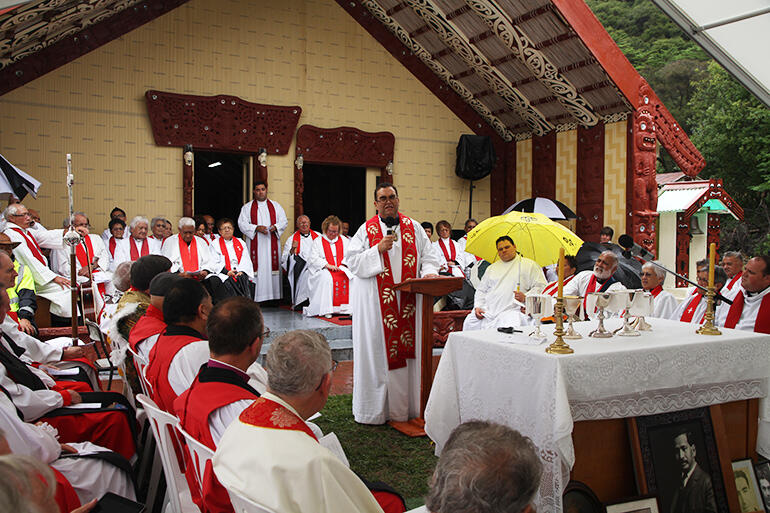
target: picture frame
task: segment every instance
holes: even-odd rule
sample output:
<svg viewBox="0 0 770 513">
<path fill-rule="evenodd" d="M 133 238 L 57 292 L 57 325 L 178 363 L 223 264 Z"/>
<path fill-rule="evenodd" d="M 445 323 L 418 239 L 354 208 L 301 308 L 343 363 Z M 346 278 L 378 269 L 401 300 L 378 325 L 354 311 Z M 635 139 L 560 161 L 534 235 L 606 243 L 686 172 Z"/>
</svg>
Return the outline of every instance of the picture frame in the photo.
<svg viewBox="0 0 770 513">
<path fill-rule="evenodd" d="M 605 513 L 604 506 L 590 487 L 581 481 L 570 480 L 563 494 L 562 500 L 563 504 L 562 511 L 573 513 Z"/>
<path fill-rule="evenodd" d="M 733 474 L 737 491 L 739 505 L 741 513 L 765 513 L 765 509 L 757 478 L 755 473 L 753 461 L 749 458 L 732 461 Z"/>
<path fill-rule="evenodd" d="M 628 419 L 638 488 L 641 495 L 654 495 L 658 497 L 660 511 L 670 512 L 675 504 L 682 506 L 684 511 L 695 513 L 712 508 L 721 513 L 727 513 L 738 510 L 737 497 L 726 436 L 719 405 Z"/>
<path fill-rule="evenodd" d="M 619 502 L 610 503 L 606 504 L 606 513 L 661 513 L 659 507 L 657 497 L 653 496 L 648 496 L 644 497 L 640 497 Z"/>
<path fill-rule="evenodd" d="M 770 513 L 770 461 L 764 461 L 754 465 L 755 473 L 759 486 L 760 494 L 763 500 L 765 511 Z"/>
</svg>

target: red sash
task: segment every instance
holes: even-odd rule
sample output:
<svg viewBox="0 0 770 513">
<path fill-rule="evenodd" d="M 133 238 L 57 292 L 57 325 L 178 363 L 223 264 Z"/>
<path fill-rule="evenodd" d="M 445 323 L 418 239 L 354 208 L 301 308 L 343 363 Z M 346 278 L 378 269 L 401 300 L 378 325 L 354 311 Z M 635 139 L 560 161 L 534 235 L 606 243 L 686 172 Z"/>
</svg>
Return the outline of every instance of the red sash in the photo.
<svg viewBox="0 0 770 513">
<path fill-rule="evenodd" d="M 444 242 L 442 238 L 438 242 L 440 247 L 447 262 L 456 261 L 456 252 L 455 245 L 450 241 L 448 244 L 451 251 L 448 251 Z"/>
<path fill-rule="evenodd" d="M 94 257 L 94 253 L 93 246 L 91 240 L 89 236 L 85 236 L 83 242 L 76 247 L 76 255 L 78 262 L 82 267 L 86 267 L 93 262 Z"/>
<path fill-rule="evenodd" d="M 279 260 L 278 255 L 279 253 L 277 233 L 268 231 L 271 241 L 271 267 L 272 271 L 279 271 Z M 258 238 L 259 232 L 257 232 L 252 240 L 250 250 L 250 254 L 255 272 L 258 268 Z M 277 218 L 275 208 L 271 200 L 266 200 L 270 218 L 270 226 L 277 224 Z M 259 226 L 258 215 L 258 202 L 254 200 L 251 207 L 251 223 Z"/>
<path fill-rule="evenodd" d="M 553 296 L 557 293 L 558 289 L 558 279 L 556 281 L 549 283 L 543 291 L 543 294 L 547 294 Z M 574 274 L 564 279 L 563 285 L 565 285 L 574 278 Z"/>
<path fill-rule="evenodd" d="M 770 294 L 766 294 L 762 299 L 755 322 L 754 328 L 754 332 L 770 334 Z M 727 328 L 735 328 L 742 314 L 745 303 L 744 295 L 741 289 L 735 298 L 729 310 L 724 327 Z"/>
<path fill-rule="evenodd" d="M 406 358 L 415 359 L 415 328 L 416 298 L 414 293 L 401 292 L 401 309 L 399 313 L 391 265 L 388 252 L 382 253 L 385 270 L 377 276 L 377 282 L 388 363 L 388 368 L 392 370 L 406 366 Z M 415 243 L 414 227 L 411 221 L 405 216 L 399 214 L 401 237 L 403 242 L 401 268 L 401 281 L 417 277 L 417 249 Z M 376 246 L 383 238 L 379 217 L 376 215 L 366 222 L 366 228 L 370 247 Z"/>
<path fill-rule="evenodd" d="M 659 285 L 649 291 L 653 297 L 657 297 L 663 290 L 662 286 L 660 285 Z"/>
<path fill-rule="evenodd" d="M 741 279 L 743 272 L 741 271 L 734 276 L 727 286 L 727 289 L 731 291 L 736 282 Z"/>
<path fill-rule="evenodd" d="M 680 319 L 681 322 L 691 322 L 695 312 L 703 297 L 703 292 L 697 291 L 690 300 Z"/>
<path fill-rule="evenodd" d="M 300 232 L 296 231 L 293 235 L 292 240 L 297 243 L 296 249 L 295 250 L 295 254 L 299 254 L 300 252 L 300 246 L 302 237 Z M 318 234 L 311 230 L 310 233 L 312 240 L 315 240 L 318 236 Z"/>
<path fill-rule="evenodd" d="M 47 266 L 47 262 L 41 252 L 40 247 L 33 235 L 29 234 L 30 235 L 25 234 L 23 230 L 19 228 L 10 228 L 22 235 L 25 240 L 28 247 L 32 253 L 34 257 L 38 260 L 45 266 Z"/>
<path fill-rule="evenodd" d="M 258 427 L 273 429 L 279 429 L 299 431 L 304 433 L 318 441 L 314 433 L 301 418 L 280 404 L 264 397 L 260 397 L 240 414 L 239 419 L 241 422 Z"/>
<path fill-rule="evenodd" d="M 592 274 L 584 294 L 583 308 L 586 318 L 588 318 L 587 305 L 586 303 L 589 293 L 596 291 L 596 286 L 597 282 L 596 275 L 592 273 Z M 616 282 L 611 276 L 603 283 L 599 289 L 599 292 L 603 292 L 607 290 L 609 286 Z"/>
<path fill-rule="evenodd" d="M 220 249 L 224 257 L 225 261 L 225 266 L 228 271 L 232 270 L 231 264 L 228 251 L 226 245 L 226 243 L 223 237 L 219 237 L 219 243 Z M 243 251 L 243 245 L 235 238 L 232 239 L 234 251 L 236 256 L 236 264 L 239 264 Z"/>
<path fill-rule="evenodd" d="M 189 246 L 182 240 L 181 233 L 178 238 L 179 249 L 184 272 L 193 272 L 197 271 L 199 266 L 196 238 L 194 235 Z"/>
<path fill-rule="evenodd" d="M 340 306 L 349 302 L 349 281 L 347 275 L 341 270 L 335 271 L 327 270 L 331 273 L 333 281 L 333 306 Z M 331 244 L 326 238 L 322 238 L 324 253 L 327 263 L 339 267 L 342 263 L 344 252 L 342 238 L 338 237 L 335 243 L 336 255 L 336 263 L 331 251 Z"/>
<path fill-rule="evenodd" d="M 133 237 L 129 237 L 130 249 L 130 258 L 132 262 L 137 260 L 141 256 L 147 256 L 149 253 L 149 244 L 146 238 L 142 242 L 141 255 L 136 245 L 135 241 Z"/>
<path fill-rule="evenodd" d="M 108 242 L 108 249 L 110 253 L 110 254 L 114 259 L 114 254 L 116 247 L 117 241 L 114 236 L 111 236 Z"/>
</svg>

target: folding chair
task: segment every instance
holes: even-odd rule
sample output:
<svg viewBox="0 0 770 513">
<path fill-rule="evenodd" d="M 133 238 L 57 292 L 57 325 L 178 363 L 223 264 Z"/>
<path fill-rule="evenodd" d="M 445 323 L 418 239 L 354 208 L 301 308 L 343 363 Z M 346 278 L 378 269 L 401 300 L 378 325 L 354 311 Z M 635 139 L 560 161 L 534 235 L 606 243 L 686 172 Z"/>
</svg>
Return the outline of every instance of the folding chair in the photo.
<svg viewBox="0 0 770 513">
<path fill-rule="evenodd" d="M 264 507 L 232 490 L 228 489 L 228 493 L 235 512 L 236 513 L 277 513 L 274 510 Z"/>
<path fill-rule="evenodd" d="M 153 433 L 157 443 L 162 462 L 167 488 L 167 492 L 171 513 L 199 513 L 198 507 L 193 503 L 187 482 L 179 465 L 174 449 L 173 437 L 179 423 L 178 418 L 160 409 L 154 401 L 144 394 L 138 394 L 136 398 L 144 408 L 147 413 Z"/>
<path fill-rule="evenodd" d="M 105 372 L 109 371 L 108 385 L 107 390 L 111 389 L 114 373 L 117 369 L 116 365 L 112 365 L 109 359 L 110 355 L 103 333 L 96 323 L 86 318 L 85 323 L 89 333 L 89 337 L 94 344 L 95 351 L 99 359 L 94 363 L 99 373 Z"/>
</svg>

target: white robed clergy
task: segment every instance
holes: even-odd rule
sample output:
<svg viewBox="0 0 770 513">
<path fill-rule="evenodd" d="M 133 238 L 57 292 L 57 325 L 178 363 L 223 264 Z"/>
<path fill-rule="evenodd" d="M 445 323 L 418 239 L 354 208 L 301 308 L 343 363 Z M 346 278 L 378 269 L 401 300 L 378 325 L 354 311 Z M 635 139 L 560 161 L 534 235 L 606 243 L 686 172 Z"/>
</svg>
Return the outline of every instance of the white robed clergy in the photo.
<svg viewBox="0 0 770 513">
<path fill-rule="evenodd" d="M 50 310 L 52 314 L 62 317 L 68 318 L 72 316 L 71 302 L 68 278 L 57 274 L 48 267 L 48 261 L 42 253 L 40 248 L 63 249 L 62 239 L 63 235 L 63 230 L 46 230 L 42 228 L 34 231 L 28 229 L 32 221 L 27 208 L 20 203 L 10 205 L 5 210 L 3 215 L 6 221 L 6 227 L 4 232 L 12 241 L 21 243 L 13 250 L 15 258 L 30 271 L 34 280 L 36 294 L 51 301 Z"/>
<path fill-rule="evenodd" d="M 686 296 L 673 313 L 670 318 L 677 321 L 699 324 L 703 324 L 707 305 L 706 291 L 697 287 L 690 287 Z M 721 289 L 727 281 L 727 276 L 723 268 L 716 266 L 714 276 L 714 282 L 717 292 Z M 708 280 L 705 278 L 708 274 L 708 264 L 705 268 L 698 267 L 698 283 L 703 286 L 707 286 Z M 721 310 L 725 308 L 725 316 L 728 309 L 729 311 L 729 305 L 721 301 L 716 301 L 715 306 L 715 322 L 719 317 Z"/>
<path fill-rule="evenodd" d="M 579 296 L 583 297 L 582 309 L 586 316 L 586 307 L 588 294 L 595 292 L 611 292 L 617 290 L 621 290 L 627 288 L 613 276 L 618 267 L 618 258 L 612 251 L 608 250 L 601 253 L 597 258 L 593 270 L 587 270 L 579 272 L 569 283 L 564 286 L 563 293 L 566 296 Z M 617 316 L 618 312 L 612 312 L 610 316 Z"/>
<path fill-rule="evenodd" d="M 735 329 L 765 333 L 770 333 L 770 257 L 761 256 L 750 259 L 747 263 L 740 282 L 740 288 L 733 299 L 733 303 L 729 308 L 725 307 L 721 311 L 717 311 L 717 325 Z"/>
<path fill-rule="evenodd" d="M 291 513 L 382 513 L 381 509 L 372 493 L 355 473 L 349 469 L 343 453 L 333 453 L 319 437 L 318 427 L 314 429 L 305 421 L 324 406 L 329 394 L 334 366 L 328 344 L 322 335 L 308 330 L 299 330 L 283 334 L 271 344 L 266 357 L 266 368 L 268 375 L 268 390 L 229 425 L 219 443 L 213 459 L 214 472 L 222 485 L 273 511 Z"/>
<path fill-rule="evenodd" d="M 349 240 L 339 234 L 341 221 L 335 216 L 329 216 L 323 221 L 322 228 L 323 235 L 315 239 L 312 244 L 312 251 L 307 266 L 310 270 L 308 281 L 308 286 L 310 293 L 308 306 L 304 308 L 304 316 L 322 316 L 330 317 L 334 314 L 350 314 L 349 287 L 350 279 L 352 275 L 346 266 L 342 264 L 346 249 L 349 244 Z"/>
<path fill-rule="evenodd" d="M 287 275 L 292 295 L 292 306 L 297 306 L 309 299 L 308 281 L 310 270 L 307 264 L 313 251 L 313 242 L 321 235 L 310 228 L 311 224 L 309 217 L 305 215 L 297 217 L 296 224 L 297 230 L 287 240 L 282 251 L 281 265 Z M 297 278 L 295 275 L 299 265 L 303 265 L 297 260 L 298 256 L 305 264 Z"/>
<path fill-rule="evenodd" d="M 256 286 L 254 299 L 259 302 L 278 299 L 282 297 L 280 263 L 281 259 L 280 244 L 280 237 L 289 224 L 283 208 L 278 203 L 267 198 L 267 185 L 263 182 L 256 182 L 253 191 L 254 200 L 247 203 L 241 208 L 238 220 L 238 226 L 246 239 L 255 272 L 254 279 Z"/>
<path fill-rule="evenodd" d="M 66 457 L 75 454 L 86 455 L 101 452 L 109 452 L 109 450 L 89 442 L 61 444 L 58 438 L 58 431 L 47 423 L 31 424 L 20 419 L 13 403 L 4 393 L 0 393 L 0 441 L 4 437 L 12 454 L 28 456 L 47 464 L 61 472 L 74 489 L 82 505 L 107 493 L 111 492 L 135 501 L 134 487 L 130 477 L 121 469 L 103 460 L 89 457 Z"/>
<path fill-rule="evenodd" d="M 528 293 L 541 293 L 547 284 L 542 269 L 537 263 L 518 254 L 515 245 L 510 237 L 504 236 L 496 241 L 498 260 L 487 267 L 474 296 L 474 307 L 464 321 L 463 330 L 473 330 L 526 325 L 531 323 L 531 319 L 521 311 Z"/>
<path fill-rule="evenodd" d="M 248 253 L 248 248 L 244 240 L 234 237 L 234 223 L 228 217 L 220 220 L 218 224 L 219 234 L 211 243 L 209 247 L 214 256 L 223 266 L 215 276 L 223 283 L 227 283 L 230 290 L 239 295 L 250 295 L 249 282 L 255 277 L 252 263 Z"/>
<path fill-rule="evenodd" d="M 158 255 L 162 255 L 162 242 L 148 236 L 149 221 L 146 217 L 136 216 L 132 220 L 129 226 L 130 232 L 117 242 L 110 269 L 114 272 L 118 265 L 124 261 L 128 261 L 132 262 L 143 256 L 151 254 Z"/>
<path fill-rule="evenodd" d="M 675 311 L 679 305 L 677 300 L 670 292 L 663 290 L 663 285 L 666 275 L 666 271 L 651 262 L 647 262 L 642 267 L 641 278 L 642 286 L 644 290 L 651 293 L 653 297 L 653 312 L 651 317 L 668 319 L 672 319 Z"/>
<path fill-rule="evenodd" d="M 344 263 L 355 277 L 351 280 L 350 303 L 353 308 L 353 359 L 354 365 L 353 412 L 356 422 L 368 424 L 382 424 L 388 420 L 405 421 L 419 414 L 420 364 L 419 359 L 403 356 L 396 347 L 399 343 L 397 337 L 402 336 L 409 354 L 419 355 L 422 337 L 420 300 L 415 308 L 408 296 L 384 284 L 397 284 L 409 277 L 428 277 L 437 276 L 440 260 L 419 222 L 399 214 L 398 192 L 389 184 L 380 184 L 375 191 L 375 204 L 378 214 L 358 229 L 347 248 Z M 390 309 L 393 313 L 384 313 L 382 309 Z M 382 288 L 378 282 L 378 277 L 383 283 Z M 390 336 L 386 338 L 386 328 Z"/>
<path fill-rule="evenodd" d="M 162 249 L 162 255 L 172 261 L 171 272 L 202 274 L 206 277 L 210 274 L 218 272 L 221 267 L 218 257 L 210 252 L 208 244 L 201 238 L 194 235 L 195 227 L 195 221 L 188 217 L 182 217 L 178 222 L 179 233 L 165 240 Z"/>
<path fill-rule="evenodd" d="M 465 277 L 464 270 L 466 267 L 475 261 L 473 256 L 465 252 L 464 247 L 451 239 L 451 226 L 447 221 L 443 220 L 436 224 L 437 235 L 439 236 L 438 240 L 432 243 L 435 251 L 441 260 L 440 271 L 450 273 L 456 277 Z"/>
</svg>

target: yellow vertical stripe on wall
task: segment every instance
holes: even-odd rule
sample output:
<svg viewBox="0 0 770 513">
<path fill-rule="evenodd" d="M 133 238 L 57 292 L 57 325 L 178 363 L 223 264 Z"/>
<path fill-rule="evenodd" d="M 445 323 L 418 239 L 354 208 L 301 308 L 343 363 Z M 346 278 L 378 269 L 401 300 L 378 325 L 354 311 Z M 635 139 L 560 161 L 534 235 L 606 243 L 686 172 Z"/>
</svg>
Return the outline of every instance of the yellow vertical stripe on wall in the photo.
<svg viewBox="0 0 770 513">
<path fill-rule="evenodd" d="M 517 142 L 516 153 L 516 201 L 532 197 L 532 139 L 526 140 Z"/>
<path fill-rule="evenodd" d="M 577 129 L 568 131 L 557 133 L 556 155 L 556 199 L 566 205 L 575 212 L 576 210 L 577 194 L 576 190 L 577 170 Z"/>
<path fill-rule="evenodd" d="M 64 154 L 72 152 L 76 182 L 75 207 L 88 213 L 96 230 L 104 229 L 110 209 L 118 204 L 131 215 L 163 215 L 174 220 L 182 213 L 182 148 L 157 147 L 153 141 L 143 95 L 149 89 L 197 95 L 229 94 L 256 103 L 302 106 L 300 123 L 329 128 L 349 125 L 367 131 L 390 131 L 395 135 L 394 182 L 398 185 L 404 212 L 418 219 L 449 219 L 461 223 L 467 214 L 468 183 L 454 175 L 455 148 L 460 135 L 472 131 L 332 0 L 193 0 L 22 87 L 0 97 L 0 149 L 9 160 L 44 183 L 38 199 L 26 203 L 41 211 L 45 225 L 56 227 L 67 212 Z M 294 146 L 286 156 L 269 156 L 270 196 L 282 204 L 293 226 L 293 174 Z M 475 183 L 473 215 L 483 219 L 489 215 L 490 178 Z"/>
<path fill-rule="evenodd" d="M 626 131 L 627 123 L 623 121 L 618 123 L 608 124 L 605 128 L 605 171 L 604 194 L 604 224 L 612 227 L 615 231 L 616 237 L 625 232 L 626 220 L 626 154 Z"/>
</svg>

